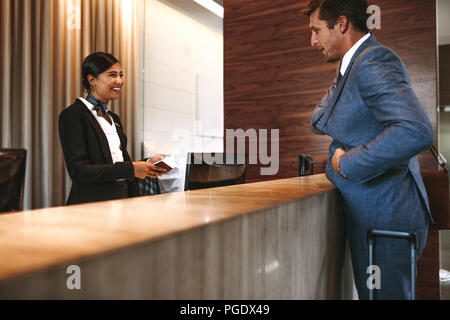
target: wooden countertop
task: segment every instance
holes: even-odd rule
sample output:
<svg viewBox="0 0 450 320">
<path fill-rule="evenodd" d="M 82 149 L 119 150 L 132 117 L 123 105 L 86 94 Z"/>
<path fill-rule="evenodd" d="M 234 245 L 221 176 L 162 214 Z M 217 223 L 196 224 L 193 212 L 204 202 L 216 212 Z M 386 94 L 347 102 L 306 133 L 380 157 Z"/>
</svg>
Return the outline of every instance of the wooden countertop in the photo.
<svg viewBox="0 0 450 320">
<path fill-rule="evenodd" d="M 150 241 L 179 232 L 184 231 L 287 202 L 332 190 L 334 186 L 328 181 L 324 174 L 292 178 L 224 187 L 109 201 L 26 211 L 18 213 L 0 215 L 0 281 L 68 262 L 136 244 Z"/>
</svg>

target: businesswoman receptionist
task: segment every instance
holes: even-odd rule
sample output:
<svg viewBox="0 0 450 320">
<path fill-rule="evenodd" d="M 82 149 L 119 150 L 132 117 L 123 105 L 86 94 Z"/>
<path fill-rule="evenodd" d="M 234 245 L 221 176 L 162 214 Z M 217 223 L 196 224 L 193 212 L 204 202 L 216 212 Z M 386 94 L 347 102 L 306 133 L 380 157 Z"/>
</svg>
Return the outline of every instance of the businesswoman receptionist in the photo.
<svg viewBox="0 0 450 320">
<path fill-rule="evenodd" d="M 125 198 L 139 195 L 138 183 L 135 178 L 155 177 L 165 173 L 164 169 L 152 164 L 164 157 L 158 155 L 153 157 L 147 162 L 142 161 L 132 162 L 127 150 L 127 139 L 122 124 L 118 115 L 108 110 L 108 102 L 119 98 L 124 82 L 124 74 L 119 62 L 112 54 L 97 52 L 86 57 L 82 65 L 82 80 L 83 86 L 87 93 L 86 97 L 77 98 L 74 103 L 60 113 L 58 122 L 59 136 L 67 169 L 72 181 L 72 186 L 66 204 L 72 204 Z"/>
</svg>

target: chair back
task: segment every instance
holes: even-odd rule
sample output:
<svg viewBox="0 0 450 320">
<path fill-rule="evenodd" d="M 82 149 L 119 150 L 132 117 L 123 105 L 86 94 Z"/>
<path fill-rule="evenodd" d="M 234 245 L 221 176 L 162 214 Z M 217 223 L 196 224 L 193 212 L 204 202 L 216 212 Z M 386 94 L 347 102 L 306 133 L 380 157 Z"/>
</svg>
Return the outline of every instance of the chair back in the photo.
<svg viewBox="0 0 450 320">
<path fill-rule="evenodd" d="M 20 211 L 23 210 L 23 202 L 24 184 L 26 161 L 26 149 L 0 149 L 0 212 Z"/>
<path fill-rule="evenodd" d="M 220 153 L 188 153 L 187 157 L 185 186 L 184 190 L 191 190 L 215 187 L 232 185 L 245 183 L 245 177 L 247 165 L 246 157 L 244 155 Z"/>
</svg>

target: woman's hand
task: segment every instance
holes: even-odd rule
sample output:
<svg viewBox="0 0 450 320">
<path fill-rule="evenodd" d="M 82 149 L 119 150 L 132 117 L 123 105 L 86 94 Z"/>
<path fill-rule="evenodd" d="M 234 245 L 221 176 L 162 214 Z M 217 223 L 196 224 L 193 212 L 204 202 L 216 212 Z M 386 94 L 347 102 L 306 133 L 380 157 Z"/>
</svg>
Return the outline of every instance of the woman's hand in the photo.
<svg viewBox="0 0 450 320">
<path fill-rule="evenodd" d="M 156 155 L 155 155 L 147 160 L 147 162 L 153 163 L 152 164 L 156 162 L 164 159 L 165 157 L 159 154 L 158 154 Z"/>
<path fill-rule="evenodd" d="M 150 162 L 139 161 L 137 162 L 133 162 L 134 170 L 134 175 L 136 178 L 143 179 L 147 177 L 155 178 L 158 176 L 160 176 L 166 172 L 166 170 L 165 169 L 154 165 Z"/>
</svg>

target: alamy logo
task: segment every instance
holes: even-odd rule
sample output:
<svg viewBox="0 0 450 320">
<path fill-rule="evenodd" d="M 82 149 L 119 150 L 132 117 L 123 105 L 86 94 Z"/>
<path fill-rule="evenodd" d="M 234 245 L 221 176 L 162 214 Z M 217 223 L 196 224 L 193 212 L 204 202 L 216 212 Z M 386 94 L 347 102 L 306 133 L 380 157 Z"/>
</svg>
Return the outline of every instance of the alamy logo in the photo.
<svg viewBox="0 0 450 320">
<path fill-rule="evenodd" d="M 81 289 L 81 270 L 79 266 L 75 265 L 71 265 L 67 267 L 66 272 L 68 274 L 72 274 L 67 278 L 66 285 L 69 290 L 71 290 L 77 289 L 77 290 Z"/>
<path fill-rule="evenodd" d="M 224 160 L 226 164 L 233 164 L 235 160 L 232 155 L 235 154 L 242 156 L 246 156 L 248 160 L 248 164 L 259 164 L 265 167 L 260 167 L 260 175 L 276 175 L 279 170 L 279 129 L 257 129 L 250 128 L 246 130 L 240 129 L 226 129 L 224 138 L 225 142 L 225 148 L 227 156 L 225 159 L 213 152 L 209 154 L 205 153 L 201 156 L 194 158 L 194 164 L 201 164 L 203 160 L 207 164 L 217 163 L 222 165 Z M 202 149 L 197 145 L 192 146 L 192 137 L 190 131 L 183 129 L 177 129 L 172 134 L 170 140 L 181 149 Z M 214 136 L 212 132 L 216 133 L 220 130 L 212 130 L 206 132 L 206 136 Z M 243 164 L 246 158 L 238 160 L 238 164 Z M 200 129 L 201 135 L 205 134 Z M 248 145 L 248 152 L 246 152 L 247 148 Z"/>
<path fill-rule="evenodd" d="M 367 9 L 367 13 L 371 15 L 370 16 L 367 20 L 367 28 L 370 30 L 377 29 L 381 29 L 381 10 L 379 6 L 375 5 L 370 5 Z"/>
<path fill-rule="evenodd" d="M 69 31 L 70 30 L 80 30 L 81 28 L 81 10 L 79 5 L 69 5 L 67 8 L 67 12 L 66 12 L 68 17 L 66 21 L 66 25 Z"/>
<path fill-rule="evenodd" d="M 268 150 L 268 143 L 269 141 L 267 129 L 259 129 L 258 132 L 254 129 L 248 129 L 245 131 L 242 129 L 226 129 L 226 150 L 232 154 L 234 153 L 235 141 L 237 142 L 237 154 L 245 154 L 246 140 L 248 138 L 249 146 L 249 164 L 257 164 L 258 162 L 263 165 L 269 165 L 269 167 L 264 167 L 260 168 L 260 175 L 274 175 L 278 173 L 279 167 L 279 129 L 274 129 L 270 130 L 270 139 L 271 151 L 269 157 Z"/>
<path fill-rule="evenodd" d="M 376 265 L 371 265 L 367 267 L 366 273 L 370 275 L 369 276 L 367 280 L 367 285 L 368 289 L 372 290 L 375 289 L 381 289 L 381 274 L 380 267 Z"/>
</svg>

